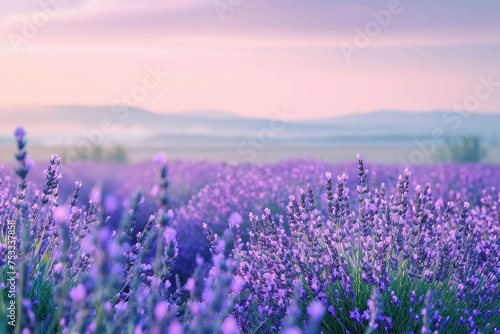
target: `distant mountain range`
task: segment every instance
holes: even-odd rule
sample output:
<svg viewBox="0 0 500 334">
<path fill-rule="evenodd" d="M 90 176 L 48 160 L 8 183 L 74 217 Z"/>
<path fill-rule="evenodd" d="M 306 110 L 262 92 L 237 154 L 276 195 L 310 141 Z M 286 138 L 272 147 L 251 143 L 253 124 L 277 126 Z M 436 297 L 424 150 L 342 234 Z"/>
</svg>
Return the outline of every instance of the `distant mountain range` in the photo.
<svg viewBox="0 0 500 334">
<path fill-rule="evenodd" d="M 487 140 L 495 143 L 500 135 L 500 114 L 464 114 L 441 111 L 426 112 L 380 111 L 321 119 L 283 121 L 248 117 L 222 111 L 197 111 L 162 114 L 136 108 L 125 109 L 105 107 L 67 106 L 0 109 L 3 120 L 0 126 L 0 143 L 11 142 L 10 135 L 16 126 L 21 125 L 25 127 L 31 141 L 41 144 L 54 145 L 75 141 L 86 136 L 101 136 L 105 143 L 116 143 L 146 145 L 161 145 L 228 144 L 252 137 L 271 138 L 275 144 L 313 144 L 363 142 L 367 144 L 390 141 L 396 143 L 435 136 L 448 137 L 467 135 L 481 135 Z"/>
</svg>

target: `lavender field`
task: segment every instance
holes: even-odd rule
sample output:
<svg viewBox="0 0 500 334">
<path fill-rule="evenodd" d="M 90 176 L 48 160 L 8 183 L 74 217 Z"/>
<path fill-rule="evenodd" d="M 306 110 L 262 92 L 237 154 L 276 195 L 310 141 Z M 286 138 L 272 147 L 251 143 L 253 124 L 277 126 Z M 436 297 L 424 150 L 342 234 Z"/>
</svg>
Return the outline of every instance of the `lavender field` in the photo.
<svg viewBox="0 0 500 334">
<path fill-rule="evenodd" d="M 366 163 L 359 157 L 349 164 L 332 164 L 311 160 L 291 160 L 273 164 L 231 164 L 210 162 L 169 161 L 162 152 L 151 163 L 121 164 L 83 162 L 76 167 L 66 166 L 57 155 L 52 155 L 45 166 L 34 165 L 29 156 L 24 130 L 18 127 L 15 134 L 17 143 L 16 163 L 2 166 L 0 191 L 2 291 L 0 295 L 0 332 L 33 333 L 287 333 L 500 333 L 500 165 L 454 164 L 416 166 L 401 172 L 397 166 Z"/>
<path fill-rule="evenodd" d="M 452 0 L 142 0 L 0 0 L 0 254 L 0 334 L 500 334 L 500 0 Z"/>
</svg>

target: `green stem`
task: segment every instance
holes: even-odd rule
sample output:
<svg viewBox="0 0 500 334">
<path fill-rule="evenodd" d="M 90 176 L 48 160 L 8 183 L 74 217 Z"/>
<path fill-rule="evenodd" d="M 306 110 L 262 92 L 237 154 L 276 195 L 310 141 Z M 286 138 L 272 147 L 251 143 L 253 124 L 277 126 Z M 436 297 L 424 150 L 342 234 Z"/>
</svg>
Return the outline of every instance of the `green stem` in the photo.
<svg viewBox="0 0 500 334">
<path fill-rule="evenodd" d="M 156 252 L 156 256 L 154 266 L 154 272 L 157 277 L 160 277 L 160 273 L 158 272 L 161 264 L 161 256 L 163 245 L 163 238 L 164 228 L 162 225 L 158 231 L 158 240 Z"/>
</svg>

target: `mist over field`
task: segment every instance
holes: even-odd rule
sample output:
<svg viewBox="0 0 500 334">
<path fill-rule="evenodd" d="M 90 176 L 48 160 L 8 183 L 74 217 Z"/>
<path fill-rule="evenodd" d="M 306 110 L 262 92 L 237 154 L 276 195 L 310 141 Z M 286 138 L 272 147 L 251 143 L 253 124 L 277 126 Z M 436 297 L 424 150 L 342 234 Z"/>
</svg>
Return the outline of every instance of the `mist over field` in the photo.
<svg viewBox="0 0 500 334">
<path fill-rule="evenodd" d="M 38 148 L 31 156 L 37 160 L 45 159 L 53 151 L 70 160 L 104 160 L 103 154 L 118 147 L 124 150 L 124 162 L 139 162 L 149 160 L 159 151 L 167 151 L 170 158 L 186 160 L 204 159 L 218 161 L 243 162 L 273 162 L 301 157 L 308 157 L 331 162 L 350 162 L 359 152 L 368 160 L 375 162 L 418 164 L 450 161 L 450 157 L 445 157 L 446 142 L 469 136 L 478 136 L 489 152 L 484 161 L 499 162 L 500 132 L 500 114 L 490 113 L 465 113 L 451 110 L 420 113 L 391 111 L 381 111 L 319 119 L 300 119 L 290 110 L 286 108 L 273 110 L 273 116 L 267 119 L 243 116 L 229 112 L 207 111 L 182 112 L 170 114 L 157 113 L 135 108 L 91 107 L 35 107 L 4 109 L 13 115 L 1 125 L 6 134 L 18 124 L 24 124 L 30 135 L 30 144 Z M 10 137 L 0 137 L 0 154 L 6 157 L 12 153 Z"/>
</svg>

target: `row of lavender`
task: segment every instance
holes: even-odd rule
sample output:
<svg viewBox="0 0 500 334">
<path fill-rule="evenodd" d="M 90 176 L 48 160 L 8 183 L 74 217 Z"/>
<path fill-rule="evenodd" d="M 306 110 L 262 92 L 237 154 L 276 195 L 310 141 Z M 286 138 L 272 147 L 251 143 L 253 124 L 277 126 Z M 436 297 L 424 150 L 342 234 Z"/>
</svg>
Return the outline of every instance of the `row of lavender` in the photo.
<svg viewBox="0 0 500 334">
<path fill-rule="evenodd" d="M 500 170 L 499 166 L 467 165 L 420 166 L 399 176 L 397 167 L 373 165 L 369 172 L 358 158 L 358 165 L 333 165 L 312 161 L 291 161 L 273 165 L 230 165 L 204 162 L 172 162 L 167 169 L 165 156 L 158 155 L 155 166 L 148 164 L 131 166 L 82 164 L 79 168 L 65 169 L 59 157 L 53 156 L 44 175 L 37 174 L 26 153 L 23 130 L 16 131 L 18 147 L 16 177 L 4 169 L 0 194 L 3 292 L 0 296 L 0 332 L 35 333 L 265 333 L 269 332 L 302 333 L 435 333 L 500 333 L 500 255 L 499 196 Z M 339 171 L 340 177 L 333 177 L 329 170 Z M 85 181 L 72 183 L 68 179 Z"/>
</svg>

